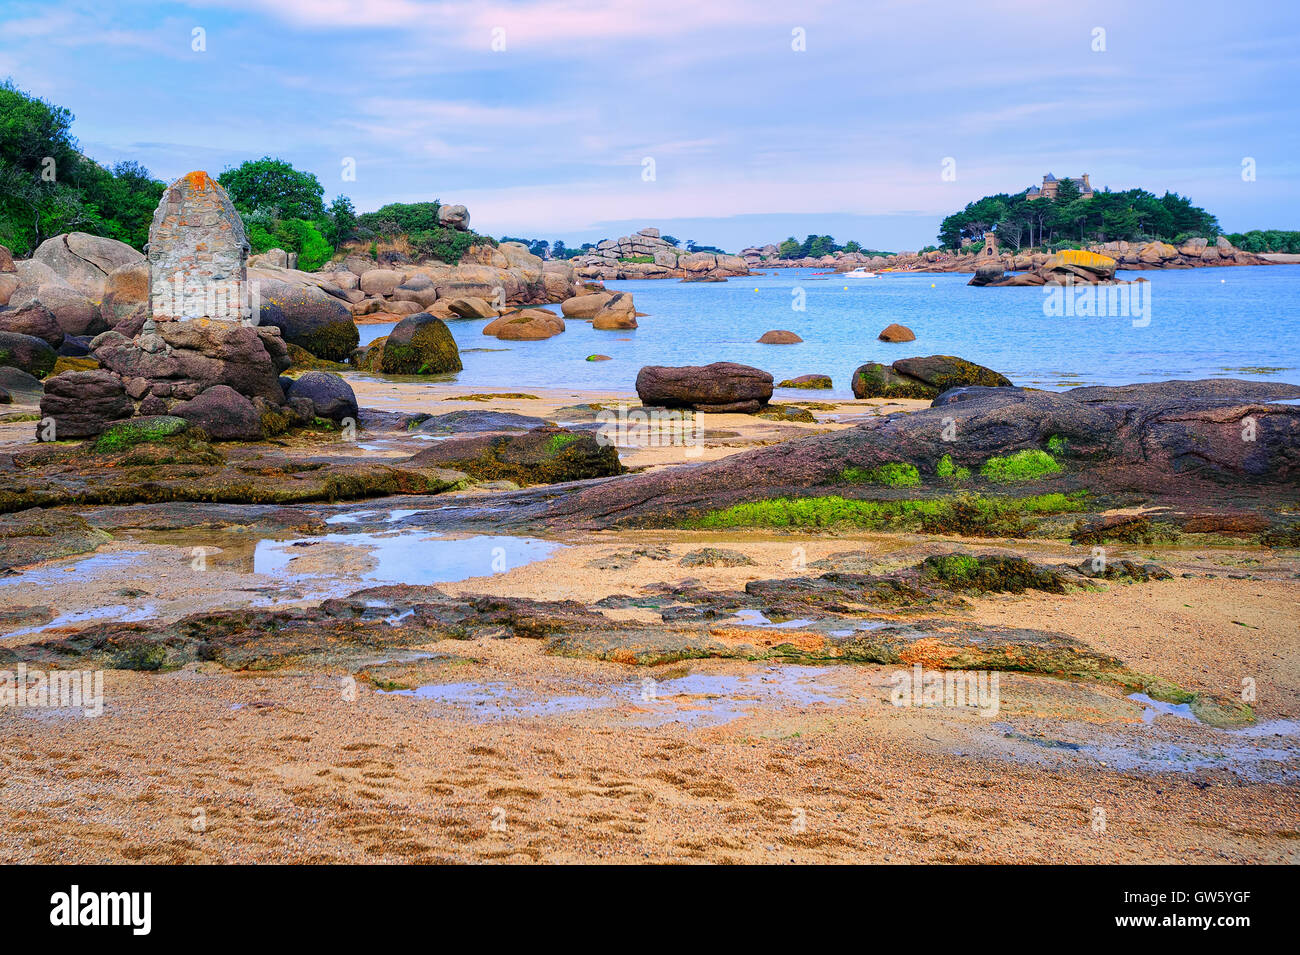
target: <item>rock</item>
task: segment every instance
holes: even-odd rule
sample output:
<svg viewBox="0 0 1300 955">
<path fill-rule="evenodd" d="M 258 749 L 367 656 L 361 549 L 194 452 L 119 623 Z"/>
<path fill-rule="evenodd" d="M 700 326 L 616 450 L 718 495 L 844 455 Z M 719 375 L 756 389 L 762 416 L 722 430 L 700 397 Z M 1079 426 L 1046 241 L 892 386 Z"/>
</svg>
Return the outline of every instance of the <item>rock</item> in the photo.
<svg viewBox="0 0 1300 955">
<path fill-rule="evenodd" d="M 756 562 L 744 554 L 734 550 L 710 547 L 707 547 L 686 553 L 678 563 L 685 567 L 723 567 L 752 566 Z"/>
<path fill-rule="evenodd" d="M 164 414 L 135 417 L 107 426 L 100 435 L 95 446 L 97 451 L 112 451 L 121 450 L 142 443 L 159 440 L 188 430 L 189 422 L 182 418 Z"/>
<path fill-rule="evenodd" d="M 815 390 L 827 390 L 833 387 L 832 380 L 829 376 L 820 374 L 808 374 L 780 382 L 776 387 Z"/>
<path fill-rule="evenodd" d="M 172 414 L 186 420 L 193 426 L 203 429 L 211 439 L 219 441 L 255 441 L 264 438 L 265 430 L 259 412 L 251 400 L 227 385 L 219 384 L 208 388 L 195 398 L 175 404 L 171 409 Z"/>
<path fill-rule="evenodd" d="M 689 408 L 697 411 L 717 413 L 755 413 L 770 400 L 773 388 L 772 375 L 757 368 L 729 362 L 717 362 L 706 366 L 646 366 L 641 369 L 636 380 L 637 393 L 644 405 L 674 408 Z"/>
<path fill-rule="evenodd" d="M 11 252 L 7 247 L 0 245 L 0 273 L 13 273 L 16 272 Z"/>
<path fill-rule="evenodd" d="M 592 318 L 592 328 L 599 330 L 620 330 L 635 329 L 637 324 L 635 307 L 631 293 L 619 293 L 615 294 L 605 302 Z"/>
<path fill-rule="evenodd" d="M 967 285 L 973 286 L 985 286 L 999 284 L 1005 279 L 1006 273 L 1005 266 L 999 261 L 985 263 L 981 263 L 977 266 L 974 274 Z"/>
<path fill-rule="evenodd" d="M 1145 264 L 1153 264 L 1157 265 L 1177 257 L 1177 250 L 1170 244 L 1158 241 L 1152 241 L 1142 246 L 1138 253 L 1138 261 Z"/>
<path fill-rule="evenodd" d="M 546 425 L 520 434 L 484 435 L 443 441 L 413 457 L 409 463 L 417 466 L 451 468 L 483 480 L 508 480 L 520 484 L 547 484 L 615 475 L 623 472 L 616 448 L 611 444 L 602 444 L 592 433 L 571 431 Z"/>
<path fill-rule="evenodd" d="M 288 398 L 306 398 L 311 401 L 316 416 L 336 421 L 348 418 L 356 419 L 359 413 L 356 397 L 350 385 L 339 375 L 323 371 L 309 371 L 297 378 L 287 393 Z"/>
<path fill-rule="evenodd" d="M 92 341 L 92 355 L 106 368 L 126 379 L 145 379 L 148 393 L 167 399 L 191 399 L 215 385 L 225 385 L 250 398 L 258 396 L 278 404 L 284 399 L 278 383 L 279 373 L 291 365 L 287 349 L 276 328 L 251 326 L 228 321 L 159 321 L 155 335 L 129 339 L 114 331 L 107 332 Z"/>
<path fill-rule="evenodd" d="M 60 280 L 94 303 L 102 300 L 108 273 L 121 266 L 141 261 L 144 257 L 129 246 L 116 240 L 75 232 L 53 237 L 42 243 L 32 255 L 32 261 L 48 267 Z"/>
<path fill-rule="evenodd" d="M 497 315 L 497 310 L 488 302 L 480 298 L 470 296 L 453 299 L 447 303 L 447 307 L 458 317 L 468 319 L 479 319 L 492 318 Z"/>
<path fill-rule="evenodd" d="M 757 341 L 758 343 L 769 344 L 789 344 L 802 343 L 803 339 L 794 333 L 786 330 L 771 330 L 764 333 Z"/>
<path fill-rule="evenodd" d="M 1279 399 L 1300 397 L 1300 385 L 1213 379 L 1077 389 L 1062 393 L 1006 388 L 990 388 L 975 398 L 905 414 L 876 417 L 849 428 L 765 447 L 682 468 L 657 469 L 582 488 L 515 515 L 515 519 L 561 526 L 677 526 L 680 521 L 746 501 L 843 494 L 845 468 L 869 469 L 905 461 L 921 473 L 921 493 L 939 503 L 953 494 L 939 473 L 945 458 L 978 474 L 989 458 L 1065 446 L 1064 473 L 1050 479 L 1061 490 L 1086 488 L 1103 495 L 1144 493 L 1146 504 L 1184 510 L 1202 495 L 1221 502 L 1225 488 L 1237 488 L 1233 500 L 1267 494 L 1280 501 L 1300 476 L 1300 406 L 1274 403 Z M 1072 517 L 983 513 L 956 503 L 950 517 L 913 523 L 931 533 L 957 533 L 969 536 L 1024 536 L 1039 521 L 1048 521 L 1053 537 L 1066 532 Z M 1252 418 L 1254 442 L 1241 440 L 1244 419 Z"/>
<path fill-rule="evenodd" d="M 64 332 L 53 313 L 41 303 L 33 301 L 18 308 L 0 309 L 0 331 L 20 334 L 40 338 L 52 347 L 58 349 L 64 338 Z"/>
<path fill-rule="evenodd" d="M 0 272 L 0 306 L 8 305 L 16 292 L 20 286 L 20 281 L 17 275 L 12 272 Z"/>
<path fill-rule="evenodd" d="M 565 327 L 563 320 L 548 311 L 540 309 L 524 309 L 519 311 L 506 313 L 484 327 L 483 334 L 496 337 L 502 340 L 540 340 L 547 339 L 564 331 Z"/>
<path fill-rule="evenodd" d="M 53 440 L 65 440 L 98 435 L 114 422 L 131 417 L 134 413 L 134 403 L 126 393 L 121 378 L 103 369 L 97 370 L 68 372 L 49 378 L 45 383 L 45 393 L 39 404 L 42 416 L 54 420 Z"/>
<path fill-rule="evenodd" d="M 438 374 L 462 371 L 463 367 L 456 344 L 446 324 L 440 319 L 425 312 L 403 318 L 385 340 L 382 357 L 382 372 L 390 374 Z"/>
<path fill-rule="evenodd" d="M 108 326 L 101 317 L 101 307 L 75 290 L 63 285 L 47 284 L 38 288 L 34 299 L 49 310 L 65 333 L 74 335 L 95 334 L 107 330 Z"/>
<path fill-rule="evenodd" d="M 610 356 L 599 354 L 593 354 L 587 356 L 585 360 L 591 362 L 605 361 L 612 360 Z"/>
<path fill-rule="evenodd" d="M 311 285 L 293 284 L 260 270 L 249 274 L 250 280 L 258 284 L 260 299 L 260 324 L 279 328 L 284 341 L 300 346 L 319 358 L 342 362 L 358 346 L 359 334 L 348 306 L 319 288 Z"/>
<path fill-rule="evenodd" d="M 248 267 L 272 267 L 288 269 L 295 268 L 297 257 L 296 253 L 292 255 L 283 249 L 277 248 L 271 248 L 260 254 L 249 257 L 247 263 Z"/>
<path fill-rule="evenodd" d="M 400 303 L 414 306 L 412 313 L 417 313 L 426 309 L 437 301 L 439 292 L 437 287 L 429 276 L 423 273 L 416 273 L 407 277 L 405 281 L 394 290 L 391 297 L 393 303 Z"/>
<path fill-rule="evenodd" d="M 1080 250 L 1064 250 L 1051 256 L 1040 266 L 1038 271 L 1046 281 L 1073 284 L 1081 281 L 1087 284 L 1107 283 L 1113 280 L 1118 264 L 1114 258 L 1093 252 Z"/>
<path fill-rule="evenodd" d="M 372 268 L 361 275 L 359 285 L 360 289 L 368 295 L 389 296 L 401 285 L 405 278 L 405 274 L 394 270 Z"/>
<path fill-rule="evenodd" d="M 984 366 L 952 356 L 935 355 L 923 357 L 901 359 L 893 363 L 893 371 L 919 381 L 935 390 L 936 395 L 950 388 L 965 386 L 1007 387 L 1012 383 L 1004 376 Z"/>
<path fill-rule="evenodd" d="M 889 366 L 874 362 L 868 362 L 858 367 L 853 374 L 851 385 L 855 398 L 861 399 L 866 398 L 928 399 L 936 397 L 937 393 L 934 389 L 914 379 L 898 373 Z"/>
<path fill-rule="evenodd" d="M 906 326 L 896 323 L 892 323 L 879 333 L 877 340 L 894 343 L 900 343 L 914 341 L 916 337 L 913 331 Z"/>
<path fill-rule="evenodd" d="M 585 320 L 593 319 L 610 300 L 614 297 L 613 293 L 603 292 L 599 292 L 574 296 L 562 302 L 561 309 L 564 317 Z"/>
<path fill-rule="evenodd" d="M 148 259 L 150 270 L 150 308 L 154 321 L 207 319 L 236 322 L 252 318 L 247 272 L 248 245 L 243 222 L 222 185 L 202 171 L 192 171 L 171 184 L 161 198 L 149 230 Z"/>
<path fill-rule="evenodd" d="M 466 207 L 459 204 L 441 205 L 438 211 L 438 223 L 444 227 L 466 232 L 469 228 L 470 216 Z"/>
<path fill-rule="evenodd" d="M 30 374 L 15 367 L 0 366 L 0 387 L 10 395 L 13 402 L 28 405 L 34 405 L 38 404 L 44 392 L 42 382 Z"/>
<path fill-rule="evenodd" d="M 105 283 L 105 292 L 100 308 L 102 327 L 97 328 L 94 334 L 116 327 L 141 312 L 140 324 L 143 324 L 143 312 L 148 308 L 150 268 L 146 260 L 121 266 L 108 274 Z M 74 330 L 71 334 L 83 334 Z"/>
<path fill-rule="evenodd" d="M 44 339 L 17 332 L 0 331 L 0 365 L 19 369 L 41 379 L 50 373 L 57 359 L 56 351 Z"/>
<path fill-rule="evenodd" d="M 101 366 L 93 357 L 85 356 L 69 356 L 59 355 L 50 375 L 55 376 L 67 371 L 84 371 L 97 369 Z"/>
<path fill-rule="evenodd" d="M 475 409 L 450 412 L 435 416 L 421 417 L 413 420 L 415 429 L 425 433 L 444 434 L 518 431 L 528 431 L 538 427 L 553 425 L 537 417 L 508 412 Z"/>
<path fill-rule="evenodd" d="M 90 526 L 85 519 L 78 515 L 42 508 L 33 508 L 0 516 L 0 573 L 40 562 L 91 552 L 113 539 L 108 533 Z"/>
</svg>

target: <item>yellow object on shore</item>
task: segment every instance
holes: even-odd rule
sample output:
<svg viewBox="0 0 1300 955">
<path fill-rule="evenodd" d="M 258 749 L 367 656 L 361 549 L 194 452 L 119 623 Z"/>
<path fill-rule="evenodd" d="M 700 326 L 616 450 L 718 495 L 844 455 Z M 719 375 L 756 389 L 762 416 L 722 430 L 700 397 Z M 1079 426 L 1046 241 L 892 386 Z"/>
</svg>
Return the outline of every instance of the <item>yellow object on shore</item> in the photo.
<svg viewBox="0 0 1300 955">
<path fill-rule="evenodd" d="M 1058 265 L 1069 265 L 1083 268 L 1102 269 L 1114 269 L 1118 264 L 1116 260 L 1108 256 L 1084 250 L 1062 250 L 1054 255 L 1044 264 L 1044 268 L 1049 270 Z"/>
</svg>

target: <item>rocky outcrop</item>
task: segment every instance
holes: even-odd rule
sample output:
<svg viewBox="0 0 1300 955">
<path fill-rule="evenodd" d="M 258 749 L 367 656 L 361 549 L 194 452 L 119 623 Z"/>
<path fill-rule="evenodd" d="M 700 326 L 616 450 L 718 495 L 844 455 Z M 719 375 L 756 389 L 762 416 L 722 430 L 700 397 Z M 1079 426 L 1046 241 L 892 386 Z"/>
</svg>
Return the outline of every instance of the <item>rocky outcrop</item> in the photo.
<svg viewBox="0 0 1300 955">
<path fill-rule="evenodd" d="M 1088 251 L 1066 250 L 1049 257 L 1040 264 L 1023 273 L 1009 276 L 1005 274 L 1005 265 L 1000 259 L 989 265 L 980 264 L 969 284 L 975 286 L 1105 285 L 1126 283 L 1114 279 L 1118 264 L 1112 257 Z"/>
<path fill-rule="evenodd" d="M 1007 486 L 983 475 L 990 460 L 1023 453 L 1056 457 L 1059 468 L 1043 470 L 1037 486 L 1054 490 L 1089 489 L 1098 493 L 1146 494 L 1149 500 L 1179 506 L 1200 520 L 1223 492 L 1235 508 L 1242 498 L 1268 493 L 1280 502 L 1300 477 L 1300 406 L 1278 402 L 1300 397 L 1300 385 L 1230 380 L 1160 382 L 1111 388 L 1091 387 L 1056 393 L 1010 388 L 976 388 L 965 394 L 949 391 L 937 406 L 916 412 L 873 418 L 854 427 L 736 454 L 716 461 L 656 470 L 590 486 L 518 512 L 520 519 L 587 526 L 628 525 L 671 525 L 742 502 L 823 495 L 864 496 L 857 476 L 885 466 L 916 468 L 917 484 L 911 495 L 949 500 L 951 526 L 922 517 L 912 526 L 985 535 L 1022 533 L 1020 519 L 954 499 L 954 466 L 967 468 L 966 490 L 990 485 L 1005 494 Z M 881 527 L 902 519 L 903 510 L 881 509 Z M 867 487 L 867 496 L 897 497 L 891 487 Z"/>
<path fill-rule="evenodd" d="M 757 342 L 764 344 L 791 344 L 802 343 L 803 339 L 793 332 L 786 330 L 770 330 L 761 335 Z"/>
<path fill-rule="evenodd" d="M 614 293 L 606 292 L 580 294 L 566 300 L 560 305 L 564 317 L 582 320 L 592 320 L 614 296 Z"/>
<path fill-rule="evenodd" d="M 257 441 L 266 435 L 261 413 L 253 401 L 226 385 L 219 384 L 210 387 L 194 398 L 173 404 L 168 412 L 187 421 L 193 426 L 200 428 L 211 438 L 218 441 Z"/>
<path fill-rule="evenodd" d="M 768 373 L 754 367 L 728 362 L 717 362 L 704 366 L 646 366 L 639 371 L 636 381 L 637 394 L 645 406 L 689 409 L 709 413 L 756 413 L 770 401 L 773 389 L 773 377 Z"/>
<path fill-rule="evenodd" d="M 645 228 L 631 236 L 604 240 L 587 253 L 573 259 L 579 276 L 586 278 L 615 279 L 685 278 L 690 276 L 723 278 L 749 274 L 747 262 L 738 256 L 700 252 L 690 253 L 682 251 L 661 237 L 657 228 Z"/>
<path fill-rule="evenodd" d="M 143 261 L 144 256 L 126 244 L 110 239 L 77 232 L 55 236 L 43 242 L 32 255 L 32 261 L 45 266 L 58 278 L 59 283 L 72 288 L 91 301 L 97 303 L 104 297 L 107 275 L 119 267 Z"/>
<path fill-rule="evenodd" d="M 897 360 L 890 367 L 876 362 L 866 363 L 855 370 L 851 385 L 855 398 L 932 399 L 950 388 L 975 385 L 995 387 L 1012 385 L 1006 377 L 984 366 L 953 356 L 937 355 Z"/>
<path fill-rule="evenodd" d="M 218 384 L 227 385 L 248 398 L 261 397 L 278 403 L 284 399 L 278 381 L 279 373 L 291 366 L 289 356 L 277 328 L 255 327 L 232 322 L 196 321 L 159 322 L 155 334 L 129 339 L 117 332 L 108 332 L 94 339 L 92 353 L 102 366 L 123 378 L 138 401 L 149 394 L 168 400 L 187 400 Z"/>
</svg>

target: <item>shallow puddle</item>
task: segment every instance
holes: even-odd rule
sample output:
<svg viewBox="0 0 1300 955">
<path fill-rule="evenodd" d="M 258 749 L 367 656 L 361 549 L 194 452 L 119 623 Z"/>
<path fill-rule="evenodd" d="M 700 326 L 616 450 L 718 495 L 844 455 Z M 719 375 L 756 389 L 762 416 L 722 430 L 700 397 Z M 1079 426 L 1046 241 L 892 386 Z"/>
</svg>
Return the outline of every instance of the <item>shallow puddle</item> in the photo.
<svg viewBox="0 0 1300 955">
<path fill-rule="evenodd" d="M 253 572 L 277 577 L 331 577 L 334 581 L 333 591 L 349 592 L 360 582 L 419 585 L 454 582 L 501 573 L 546 558 L 562 545 L 541 539 L 488 535 L 451 539 L 423 530 L 371 533 L 332 533 L 321 536 L 286 540 L 266 539 L 258 542 L 254 551 Z M 395 511 L 386 520 L 391 523 L 412 512 Z"/>
</svg>

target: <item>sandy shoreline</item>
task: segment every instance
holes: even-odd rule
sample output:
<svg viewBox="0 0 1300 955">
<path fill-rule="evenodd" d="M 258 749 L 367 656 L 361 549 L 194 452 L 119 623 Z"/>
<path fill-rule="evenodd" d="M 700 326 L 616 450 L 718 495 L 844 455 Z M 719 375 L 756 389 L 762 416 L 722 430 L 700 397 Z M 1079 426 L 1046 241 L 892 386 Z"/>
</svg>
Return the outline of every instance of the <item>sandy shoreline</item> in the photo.
<svg viewBox="0 0 1300 955">
<path fill-rule="evenodd" d="M 945 623 L 1038 628 L 1063 634 L 1195 692 L 1231 695 L 1248 676 L 1257 687 L 1257 733 L 1215 729 L 1128 699 L 1119 688 L 1028 673 L 1002 673 L 999 713 L 891 706 L 893 667 L 863 664 L 816 667 L 746 660 L 687 660 L 655 668 L 547 655 L 540 640 L 443 640 L 351 661 L 237 673 L 206 661 L 165 673 L 107 672 L 105 714 L 92 720 L 64 710 L 0 710 L 5 774 L 0 789 L 0 854 L 8 861 L 272 862 L 276 861 L 1045 862 L 1295 862 L 1300 668 L 1294 612 L 1300 592 L 1300 557 L 1253 547 L 1136 545 L 1114 555 L 1161 562 L 1174 578 L 1076 593 L 976 596 L 935 612 Z M 1080 560 L 1089 550 L 1057 541 L 947 539 L 923 534 L 725 530 L 552 533 L 550 554 L 501 572 L 472 566 L 443 592 L 593 602 L 693 580 L 719 590 L 806 573 L 803 565 L 856 551 L 885 569 L 951 551 L 1018 553 L 1046 563 Z M 120 527 L 98 553 L 24 569 L 20 581 L 0 582 L 0 611 L 49 603 L 72 615 L 112 606 L 152 619 L 251 606 L 313 605 L 324 583 L 355 590 L 372 581 L 378 553 L 336 541 L 302 549 L 285 569 L 257 572 L 257 549 L 323 534 L 224 527 L 144 531 Z M 634 404 L 633 394 L 554 389 L 475 402 L 468 386 L 399 383 L 348 375 L 364 408 L 430 413 L 479 408 L 563 419 L 574 404 Z M 725 414 L 708 418 L 703 461 L 923 403 L 835 402 L 810 425 Z M 730 567 L 683 566 L 681 559 L 705 546 L 736 551 L 753 563 Z M 626 448 L 626 466 L 655 467 L 684 462 L 683 448 Z M 77 632 L 85 618 L 57 628 L 36 616 L 29 632 L 3 640 L 28 643 Z M 401 498 L 321 510 L 320 514 L 401 511 Z M 378 671 L 426 689 L 411 695 L 379 691 Z M 608 611 L 615 619 L 653 625 L 657 612 L 631 607 Z M 402 513 L 389 536 L 419 533 L 419 513 Z M 409 455 L 403 444 L 367 448 L 364 433 L 354 454 Z M 0 438 L 14 447 L 27 425 L 5 425 Z M 451 533 L 428 541 L 437 548 L 474 536 Z M 192 567 L 194 547 L 204 548 L 205 568 Z M 719 629 L 751 626 L 721 619 Z"/>
</svg>

